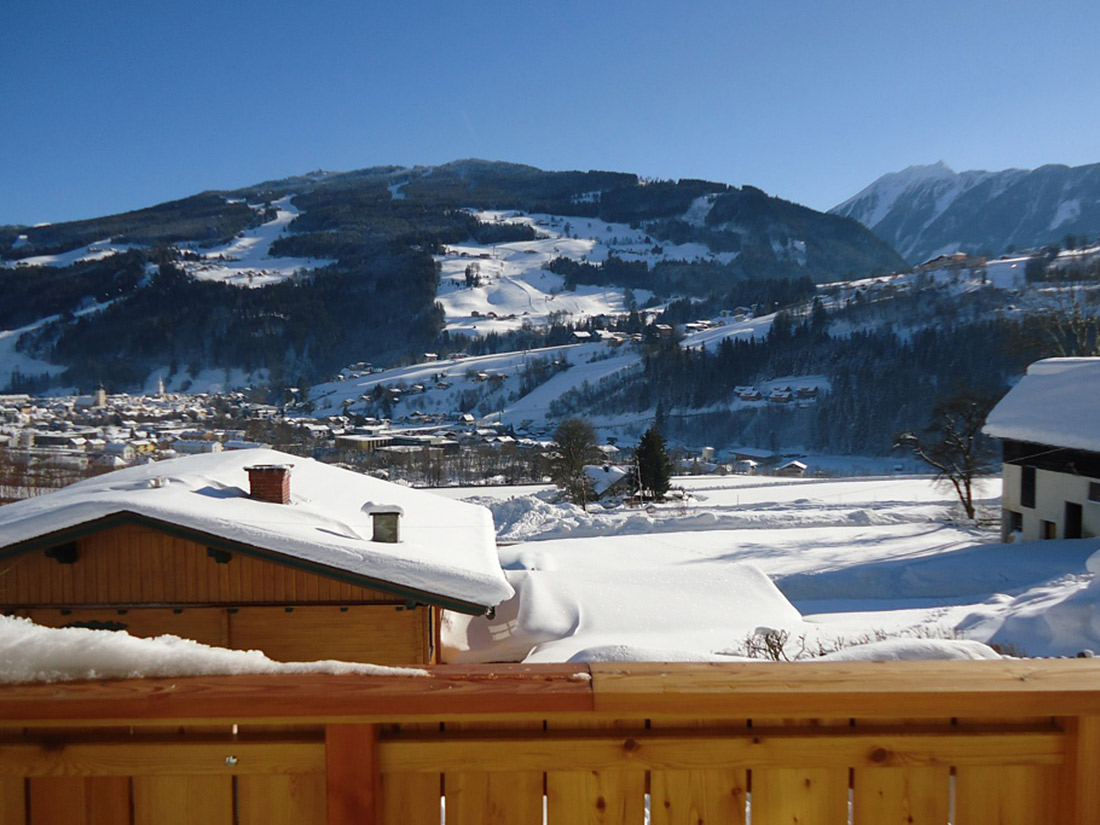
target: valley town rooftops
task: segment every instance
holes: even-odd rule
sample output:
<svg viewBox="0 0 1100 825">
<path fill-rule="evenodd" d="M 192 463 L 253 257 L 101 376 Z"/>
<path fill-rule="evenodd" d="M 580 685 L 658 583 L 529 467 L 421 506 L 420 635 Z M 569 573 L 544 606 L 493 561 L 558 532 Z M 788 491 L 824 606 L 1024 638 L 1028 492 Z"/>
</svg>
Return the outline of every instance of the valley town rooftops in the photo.
<svg viewBox="0 0 1100 825">
<path fill-rule="evenodd" d="M 1100 358 L 1049 358 L 1031 364 L 1023 378 L 991 411 L 983 431 L 987 434 L 999 438 L 1100 453 Z"/>
<path fill-rule="evenodd" d="M 53 539 L 61 543 L 116 517 L 128 517 L 147 524 L 209 537 L 233 546 L 252 548 L 346 579 L 359 580 L 366 586 L 383 582 L 412 598 L 470 612 L 497 605 L 514 594 L 500 568 L 491 513 L 483 507 L 455 501 L 307 459 L 265 448 L 192 456 L 134 467 L 89 479 L 53 493 L 0 507 L 0 557 L 44 545 Z M 247 468 L 290 467 L 290 495 L 286 505 L 252 498 Z M 371 540 L 375 513 L 393 513 L 401 518 L 399 542 Z"/>
</svg>

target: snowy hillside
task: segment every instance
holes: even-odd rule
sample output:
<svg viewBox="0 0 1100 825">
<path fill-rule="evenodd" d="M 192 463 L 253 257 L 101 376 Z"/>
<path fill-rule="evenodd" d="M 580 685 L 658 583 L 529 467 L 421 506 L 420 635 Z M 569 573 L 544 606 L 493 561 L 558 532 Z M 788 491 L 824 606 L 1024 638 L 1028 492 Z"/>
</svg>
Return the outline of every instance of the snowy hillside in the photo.
<svg viewBox="0 0 1100 825">
<path fill-rule="evenodd" d="M 999 172 L 977 171 L 955 172 L 942 162 L 930 165 L 910 167 L 900 172 L 886 174 L 829 212 L 857 219 L 915 264 L 939 255 L 957 252 L 1003 254 L 1009 247 L 1028 248 L 1060 241 L 1069 234 L 1093 239 L 1100 224 L 1100 164 L 1070 168 L 1051 164 L 1034 170 L 1011 169 Z"/>
<path fill-rule="evenodd" d="M 535 240 L 483 245 L 470 242 L 448 246 L 445 255 L 435 257 L 442 269 L 438 298 L 445 310 L 447 331 L 478 335 L 520 328 L 523 324 L 548 325 L 552 318 L 561 322 L 576 322 L 602 314 L 625 314 L 630 309 L 622 289 L 580 285 L 575 291 L 564 291 L 564 277 L 542 268 L 557 257 L 600 264 L 611 256 L 624 260 L 645 262 L 649 267 L 658 260 L 729 263 L 739 256 L 734 252 L 715 253 L 700 243 L 658 244 L 643 231 L 620 223 L 607 223 L 598 219 L 496 211 L 474 211 L 479 221 L 491 224 L 510 224 L 533 227 L 537 235 Z M 653 296 L 647 290 L 637 290 L 633 297 L 639 306 Z M 479 282 L 474 286 L 468 285 L 467 280 Z"/>
<path fill-rule="evenodd" d="M 416 412 L 449 414 L 467 407 L 477 417 L 538 430 L 549 426 L 548 411 L 550 403 L 568 391 L 586 384 L 595 386 L 603 379 L 642 368 L 642 350 L 634 345 L 611 340 L 497 354 L 426 361 L 416 365 L 372 372 L 353 368 L 342 370 L 340 379 L 311 387 L 310 398 L 316 415 L 364 411 L 372 395 L 384 390 L 399 390 L 393 401 L 393 417 L 407 416 Z M 683 346 L 714 346 L 725 338 L 750 338 L 766 336 L 774 315 L 741 320 L 716 319 L 713 327 L 686 334 Z M 549 377 L 523 392 L 525 376 L 541 366 L 548 368 Z M 638 420 L 617 422 L 642 424 L 652 419 L 652 411 L 645 411 L 634 417 Z M 743 402 L 733 399 L 731 405 L 767 402 Z M 615 422 L 599 422 L 605 429 Z M 827 385 L 821 377 L 814 383 Z"/>
<path fill-rule="evenodd" d="M 291 203 L 291 194 L 269 204 L 276 214 L 274 218 L 252 229 L 245 230 L 227 243 L 212 247 L 202 247 L 193 243 L 180 244 L 186 254 L 180 266 L 199 280 L 219 281 L 235 286 L 256 288 L 280 282 L 301 271 L 308 271 L 331 264 L 333 260 L 271 257 L 269 253 L 272 242 L 288 231 L 289 225 L 300 213 Z M 44 255 L 36 255 L 14 260 L 0 260 L 0 267 L 19 268 L 44 266 L 65 267 L 77 263 L 104 259 L 141 246 L 106 239 L 67 252 Z M 23 246 L 17 241 L 13 249 Z M 263 204 L 251 208 L 263 209 Z"/>
<path fill-rule="evenodd" d="M 181 266 L 197 279 L 219 281 L 235 286 L 258 288 L 287 280 L 299 272 L 306 272 L 332 264 L 334 260 L 270 257 L 270 246 L 277 238 L 288 231 L 288 227 L 300 212 L 291 204 L 292 194 L 271 203 L 277 215 L 271 220 L 253 229 L 247 230 L 226 244 L 212 248 L 197 250 L 198 261 L 186 259 Z"/>
</svg>

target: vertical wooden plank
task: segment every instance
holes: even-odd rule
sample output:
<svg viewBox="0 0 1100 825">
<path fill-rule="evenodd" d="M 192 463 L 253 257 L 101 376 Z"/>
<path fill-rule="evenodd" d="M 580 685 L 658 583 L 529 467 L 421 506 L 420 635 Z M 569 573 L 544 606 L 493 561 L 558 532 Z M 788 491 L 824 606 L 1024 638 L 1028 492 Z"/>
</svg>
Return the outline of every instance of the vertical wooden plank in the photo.
<svg viewBox="0 0 1100 825">
<path fill-rule="evenodd" d="M 381 822 L 381 777 L 377 754 L 378 726 L 367 724 L 329 724 L 325 729 L 327 821 L 331 825 L 376 825 Z"/>
<path fill-rule="evenodd" d="M 1062 769 L 1063 775 L 1061 798 L 1063 807 L 1060 821 L 1072 825 L 1093 825 L 1100 822 L 1100 716 L 1070 718 L 1065 725 L 1067 737 L 1067 760 Z"/>
<path fill-rule="evenodd" d="M 716 767 L 712 770 L 700 771 L 672 770 L 652 770 L 650 776 L 650 825 L 743 825 L 746 820 L 746 804 L 747 770 Z M 727 722 L 719 719 L 679 721 L 671 722 L 653 719 L 650 727 L 655 730 L 663 727 L 694 728 L 722 727 L 727 730 L 747 729 L 746 720 L 740 719 Z"/>
<path fill-rule="evenodd" d="M 845 825 L 848 821 L 848 774 L 844 769 L 776 769 L 754 770 L 752 777 L 751 820 L 754 825 Z"/>
<path fill-rule="evenodd" d="M 523 771 L 494 773 L 472 770 L 447 771 L 444 780 L 447 825 L 543 825 L 543 773 L 534 771 Z M 510 731 L 542 728 L 541 722 L 512 722 L 508 723 L 447 723 L 446 731 L 490 730 L 505 729 Z"/>
<path fill-rule="evenodd" d="M 123 601 L 121 597 L 123 581 L 124 564 L 120 563 L 123 553 L 116 551 L 104 553 L 107 571 L 107 604 L 117 604 Z"/>
<path fill-rule="evenodd" d="M 323 825 L 326 821 L 326 781 L 323 775 L 308 774 L 304 775 L 266 775 L 238 776 L 237 781 L 237 799 L 238 825 Z"/>
<path fill-rule="evenodd" d="M 853 771 L 852 825 L 947 825 L 950 811 L 950 768 L 946 766 L 914 766 L 902 768 L 858 768 Z M 854 720 L 854 726 L 869 725 L 893 725 L 911 728 L 933 725 L 950 725 L 951 719 L 884 718 L 871 721 Z"/>
<path fill-rule="evenodd" d="M 134 820 L 135 825 L 233 825 L 234 813 L 232 776 L 142 776 L 133 778 Z"/>
<path fill-rule="evenodd" d="M 127 777 L 44 777 L 30 780 L 30 825 L 127 825 L 131 822 L 130 781 Z M 23 811 L 19 810 L 19 819 L 13 821 L 23 822 Z"/>
<path fill-rule="evenodd" d="M 950 769 L 946 767 L 927 768 L 877 768 L 856 770 L 853 793 L 853 825 L 947 825 L 949 817 L 950 791 Z"/>
<path fill-rule="evenodd" d="M 602 771 L 579 765 L 577 771 L 555 771 L 546 773 L 547 803 L 547 825 L 611 825 L 615 823 L 628 823 L 638 825 L 644 821 L 646 773 L 643 769 Z M 609 728 L 623 730 L 644 728 L 644 722 L 636 720 L 597 722 L 579 720 L 559 722 L 556 727 L 582 729 Z"/>
<path fill-rule="evenodd" d="M 848 825 L 848 788 L 849 770 L 842 768 L 805 769 L 784 768 L 753 769 L 751 775 L 751 822 L 755 825 Z M 848 719 L 753 719 L 753 728 L 848 727 Z"/>
<path fill-rule="evenodd" d="M 264 564 L 262 567 L 262 589 L 263 593 L 262 598 L 264 602 L 269 602 L 281 600 L 282 594 L 276 595 L 275 580 L 275 565 L 271 564 Z"/>
<path fill-rule="evenodd" d="M 956 797 L 954 825 L 1032 825 L 1053 821 L 1057 813 L 1058 768 L 1044 766 L 985 766 L 979 767 L 957 767 L 956 772 Z"/>
<path fill-rule="evenodd" d="M 0 781 L 0 825 L 26 825 L 25 817 L 27 804 L 25 790 L 25 780 L 20 777 L 2 777 Z"/>
<path fill-rule="evenodd" d="M 441 825 L 441 773 L 387 773 L 382 775 L 383 822 L 387 825 Z M 406 723 L 387 727 L 395 731 L 439 731 L 439 723 Z"/>
</svg>

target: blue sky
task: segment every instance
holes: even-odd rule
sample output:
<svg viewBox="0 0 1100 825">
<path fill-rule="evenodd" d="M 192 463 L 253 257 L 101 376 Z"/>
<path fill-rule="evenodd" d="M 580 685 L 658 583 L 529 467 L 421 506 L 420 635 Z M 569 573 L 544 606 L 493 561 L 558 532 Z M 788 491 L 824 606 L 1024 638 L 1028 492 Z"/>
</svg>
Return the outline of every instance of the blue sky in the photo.
<svg viewBox="0 0 1100 825">
<path fill-rule="evenodd" d="M 1057 2 L 822 2 L 746 0 L 521 3 L 457 2 L 266 2 L 40 0 L 7 4 L 0 36 L 0 225 L 90 217 L 315 169 L 345 170 L 380 164 L 433 164 L 466 157 L 522 162 L 548 169 L 607 169 L 663 178 L 697 177 L 745 185 L 825 210 L 887 172 L 942 159 L 957 170 L 1100 162 L 1096 33 L 1100 28 L 1100 3 L 1090 0 Z"/>
</svg>

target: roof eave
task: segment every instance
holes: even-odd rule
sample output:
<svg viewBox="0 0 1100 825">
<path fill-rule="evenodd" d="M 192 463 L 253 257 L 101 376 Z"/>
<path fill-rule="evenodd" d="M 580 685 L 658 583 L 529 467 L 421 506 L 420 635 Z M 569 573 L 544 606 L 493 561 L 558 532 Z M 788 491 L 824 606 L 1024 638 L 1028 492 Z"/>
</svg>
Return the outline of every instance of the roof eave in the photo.
<svg viewBox="0 0 1100 825">
<path fill-rule="evenodd" d="M 343 582 L 402 597 L 413 603 L 422 603 L 472 615 L 480 615 L 493 607 L 440 594 L 432 593 L 397 583 L 356 573 L 298 557 L 272 549 L 245 543 L 172 522 L 166 521 L 128 510 L 120 510 L 103 516 L 0 547 L 0 559 L 7 558 L 69 542 L 105 529 L 128 525 L 148 527 L 178 537 L 195 541 L 217 549 L 244 554 Z"/>
</svg>

